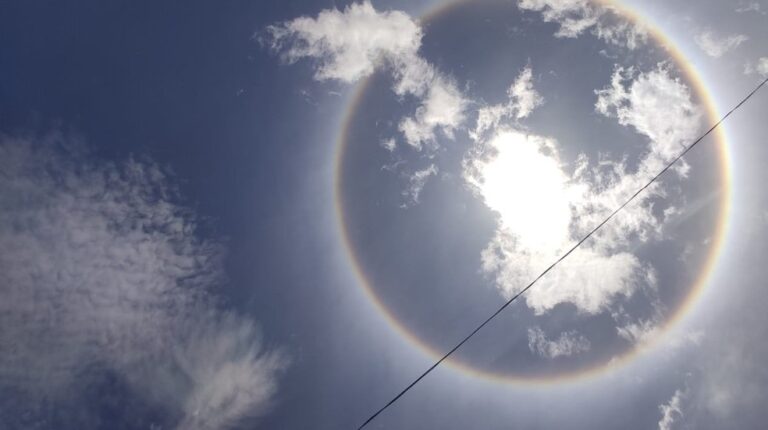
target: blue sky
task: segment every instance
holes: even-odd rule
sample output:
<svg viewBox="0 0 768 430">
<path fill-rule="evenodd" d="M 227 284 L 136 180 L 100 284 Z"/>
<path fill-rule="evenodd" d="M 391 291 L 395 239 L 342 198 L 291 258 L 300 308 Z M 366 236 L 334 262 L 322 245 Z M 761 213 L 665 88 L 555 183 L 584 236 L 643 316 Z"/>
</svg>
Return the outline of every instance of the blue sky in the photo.
<svg viewBox="0 0 768 430">
<path fill-rule="evenodd" d="M 503 302 L 713 121 L 712 106 L 722 114 L 768 75 L 768 4 L 762 1 L 620 2 L 621 10 L 584 0 L 467 1 L 442 10 L 439 2 L 320 1 L 191 3 L 185 5 L 24 2 L 0 6 L 0 423 L 3 428 L 217 429 L 222 428 L 355 428 Z M 763 253 L 768 224 L 764 177 L 767 96 L 760 92 L 724 126 L 730 171 L 711 138 L 599 235 L 456 354 L 457 363 L 443 365 L 372 423 L 370 428 L 760 428 L 765 420 L 766 372 Z M 674 58 L 665 44 L 672 44 L 684 55 Z"/>
</svg>

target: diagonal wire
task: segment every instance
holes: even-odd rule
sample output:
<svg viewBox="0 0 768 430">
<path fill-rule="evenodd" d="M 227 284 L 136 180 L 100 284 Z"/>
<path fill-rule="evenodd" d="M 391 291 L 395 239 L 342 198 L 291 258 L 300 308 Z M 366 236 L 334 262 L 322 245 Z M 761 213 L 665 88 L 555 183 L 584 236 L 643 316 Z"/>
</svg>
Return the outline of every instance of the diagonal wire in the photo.
<svg viewBox="0 0 768 430">
<path fill-rule="evenodd" d="M 768 82 L 768 77 L 758 85 L 745 97 L 717 122 L 703 134 L 690 144 L 678 155 L 673 159 L 660 171 L 615 210 L 583 237 L 572 247 L 549 266 L 523 289 L 506 302 L 431 366 L 382 407 L 367 419 L 357 430 L 361 430 L 385 410 L 393 404 L 443 362 L 513 302 L 522 295 L 591 237 L 646 189 L 656 181 L 693 148 L 723 123 L 727 118 L 744 104 Z"/>
</svg>

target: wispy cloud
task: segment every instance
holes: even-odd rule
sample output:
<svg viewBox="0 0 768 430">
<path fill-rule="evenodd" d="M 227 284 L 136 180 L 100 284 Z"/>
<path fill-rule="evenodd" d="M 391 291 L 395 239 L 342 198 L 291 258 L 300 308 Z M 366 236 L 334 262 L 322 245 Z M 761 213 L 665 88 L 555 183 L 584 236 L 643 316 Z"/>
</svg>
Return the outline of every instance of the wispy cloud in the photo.
<svg viewBox="0 0 768 430">
<path fill-rule="evenodd" d="M 426 95 L 414 115 L 403 119 L 399 125 L 399 129 L 403 134 L 407 143 L 419 152 L 425 145 L 436 145 L 435 131 L 440 129 L 446 137 L 453 138 L 453 133 L 464 121 L 467 102 L 464 97 L 453 82 L 445 78 L 439 78 L 432 82 Z"/>
<path fill-rule="evenodd" d="M 674 424 L 683 418 L 684 416 L 682 409 L 682 400 L 685 394 L 680 390 L 676 390 L 669 402 L 661 405 L 659 407 L 662 417 L 658 423 L 659 430 L 671 430 L 674 428 Z"/>
<path fill-rule="evenodd" d="M 744 72 L 748 75 L 757 74 L 763 77 L 768 77 L 768 57 L 761 57 L 754 63 L 746 63 Z"/>
<path fill-rule="evenodd" d="M 489 106 L 484 106 L 478 109 L 475 129 L 469 133 L 474 140 L 480 140 L 486 132 L 497 128 L 502 121 L 506 119 L 513 118 L 519 120 L 527 117 L 539 106 L 544 102 L 543 98 L 533 85 L 533 73 L 530 65 L 524 68 L 507 90 L 508 102 Z"/>
<path fill-rule="evenodd" d="M 78 392 L 99 385 L 99 369 L 114 374 L 135 392 L 155 402 L 171 416 L 179 416 L 180 428 L 225 428 L 243 418 L 265 412 L 277 387 L 277 377 L 288 362 L 280 352 L 263 349 L 257 327 L 248 319 L 221 309 L 208 291 L 223 281 L 221 244 L 197 237 L 195 215 L 178 203 L 177 193 L 164 172 L 153 163 L 133 160 L 118 164 L 94 162 L 81 146 L 57 134 L 35 139 L 0 137 L 0 289 L 4 298 L 0 303 L 0 345 L 8 346 L 0 356 L 0 387 L 16 391 L 31 406 L 78 399 Z M 87 410 L 87 405 L 72 405 L 76 409 Z"/>
<path fill-rule="evenodd" d="M 429 178 L 436 175 L 438 173 L 438 169 L 435 164 L 430 164 L 427 168 L 417 171 L 410 175 L 408 187 L 401 193 L 405 199 L 405 202 L 400 206 L 405 208 L 419 203 L 421 193 Z"/>
<path fill-rule="evenodd" d="M 711 31 L 705 31 L 695 35 L 695 42 L 707 55 L 714 58 L 718 58 L 749 40 L 748 36 L 741 34 L 735 34 L 724 36 L 717 35 Z"/>
<path fill-rule="evenodd" d="M 388 139 L 383 139 L 380 143 L 381 146 L 388 151 L 391 152 L 395 151 L 396 147 L 397 147 L 396 142 L 394 138 L 386 138 Z"/>
<path fill-rule="evenodd" d="M 629 323 L 623 326 L 616 327 L 619 336 L 632 343 L 644 343 L 655 337 L 659 329 L 656 321 L 652 320 L 640 320 L 640 321 Z"/>
<path fill-rule="evenodd" d="M 767 13 L 761 6 L 757 1 L 751 1 L 747 2 L 742 2 L 735 10 L 736 12 L 741 13 L 750 13 L 748 12 L 758 13 L 764 15 Z"/>
<path fill-rule="evenodd" d="M 528 330 L 529 347 L 530 351 L 544 358 L 553 359 L 558 357 L 575 355 L 589 350 L 591 346 L 590 342 L 583 336 L 574 331 L 563 332 L 556 340 L 551 340 L 546 337 L 543 331 L 539 326 Z"/>
<path fill-rule="evenodd" d="M 607 42 L 633 50 L 647 40 L 647 33 L 644 28 L 623 18 L 610 7 L 587 0 L 518 0 L 518 5 L 520 9 L 540 12 L 545 22 L 555 22 L 560 26 L 555 36 L 571 38 L 576 37 L 587 31 Z"/>
</svg>

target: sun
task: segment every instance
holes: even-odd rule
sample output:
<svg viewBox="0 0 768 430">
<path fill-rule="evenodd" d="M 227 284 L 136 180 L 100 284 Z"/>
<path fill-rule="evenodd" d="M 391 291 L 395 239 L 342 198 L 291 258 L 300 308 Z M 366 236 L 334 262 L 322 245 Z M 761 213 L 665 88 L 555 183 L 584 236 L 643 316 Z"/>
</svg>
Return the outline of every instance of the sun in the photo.
<svg viewBox="0 0 768 430">
<path fill-rule="evenodd" d="M 468 163 L 467 178 L 490 209 L 497 213 L 501 227 L 514 236 L 519 247 L 541 254 L 550 254 L 556 252 L 570 242 L 569 228 L 572 216 L 570 203 L 575 196 L 567 175 L 563 170 L 553 143 L 545 138 L 525 134 L 519 131 L 502 131 L 490 140 L 484 149 L 487 154 L 478 160 Z"/>
</svg>

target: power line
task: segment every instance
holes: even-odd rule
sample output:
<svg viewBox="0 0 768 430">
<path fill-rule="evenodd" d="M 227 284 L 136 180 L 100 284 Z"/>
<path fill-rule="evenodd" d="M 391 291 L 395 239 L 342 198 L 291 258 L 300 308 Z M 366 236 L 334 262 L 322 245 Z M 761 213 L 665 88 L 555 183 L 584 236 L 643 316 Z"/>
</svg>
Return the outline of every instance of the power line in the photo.
<svg viewBox="0 0 768 430">
<path fill-rule="evenodd" d="M 684 148 L 682 152 L 673 159 L 660 171 L 623 203 L 581 239 L 572 247 L 548 267 L 523 289 L 507 301 L 451 349 L 399 393 L 367 419 L 357 430 L 363 429 L 380 414 L 398 400 L 464 344 L 513 302 L 527 291 L 543 277 L 567 257 L 607 223 L 646 189 L 655 182 L 685 155 L 719 126 L 733 113 L 737 110 L 768 82 L 768 77 L 758 85 L 745 97 L 709 129 L 692 143 Z"/>
</svg>

